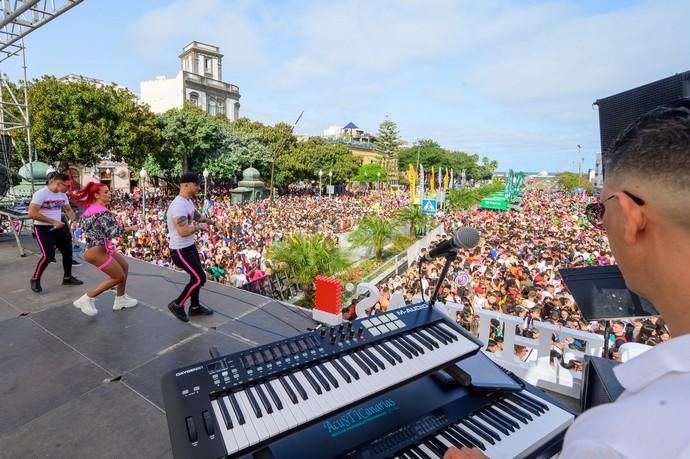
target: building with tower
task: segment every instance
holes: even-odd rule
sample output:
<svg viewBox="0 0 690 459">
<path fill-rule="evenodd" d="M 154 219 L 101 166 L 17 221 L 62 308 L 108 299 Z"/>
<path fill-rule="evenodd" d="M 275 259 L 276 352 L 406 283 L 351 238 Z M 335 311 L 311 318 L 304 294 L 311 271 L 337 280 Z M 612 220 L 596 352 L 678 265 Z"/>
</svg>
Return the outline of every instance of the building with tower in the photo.
<svg viewBox="0 0 690 459">
<path fill-rule="evenodd" d="M 224 114 L 229 120 L 239 119 L 240 101 L 239 88 L 235 85 L 222 81 L 222 55 L 219 47 L 194 41 L 184 47 L 180 56 L 181 69 L 175 77 L 160 76 L 152 80 L 147 80 L 140 83 L 140 100 L 149 105 L 154 113 L 161 113 L 174 108 L 182 108 L 186 102 L 197 106 L 210 115 Z"/>
</svg>

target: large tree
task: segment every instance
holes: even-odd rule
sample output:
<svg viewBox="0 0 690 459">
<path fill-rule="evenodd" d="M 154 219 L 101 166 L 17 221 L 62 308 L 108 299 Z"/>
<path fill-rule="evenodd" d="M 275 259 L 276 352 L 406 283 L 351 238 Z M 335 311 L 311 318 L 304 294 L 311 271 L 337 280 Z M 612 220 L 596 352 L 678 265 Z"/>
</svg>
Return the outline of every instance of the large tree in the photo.
<svg viewBox="0 0 690 459">
<path fill-rule="evenodd" d="M 430 172 L 431 166 L 452 169 L 455 171 L 455 177 L 459 177 L 462 170 L 465 170 L 467 178 L 478 180 L 484 178 L 491 167 L 495 167 L 495 161 L 491 161 L 480 165 L 478 155 L 444 149 L 439 144 L 432 140 L 428 139 L 422 139 L 411 147 L 400 150 L 398 154 L 399 160 L 399 171 L 406 171 L 409 163 L 416 166 L 418 161 L 423 165 L 425 171 Z M 493 169 L 491 169 L 490 178 Z"/>
<path fill-rule="evenodd" d="M 41 160 L 50 163 L 64 161 L 86 165 L 93 165 L 105 158 L 125 161 L 134 168 L 141 166 L 148 155 L 157 153 L 159 146 L 159 132 L 155 116 L 146 105 L 139 104 L 134 93 L 114 85 L 98 86 L 88 82 L 71 82 L 61 81 L 52 76 L 45 76 L 31 82 L 28 88 L 29 108 L 31 127 L 32 146 Z M 13 131 L 13 139 L 21 151 L 26 151 L 26 134 L 24 130 Z"/>
<path fill-rule="evenodd" d="M 593 186 L 587 177 L 583 175 L 579 175 L 575 173 L 571 172 L 561 172 L 556 174 L 556 180 L 559 185 L 561 189 L 568 191 L 573 191 L 578 188 L 581 188 L 590 192 Z"/>
<path fill-rule="evenodd" d="M 375 145 L 375 150 L 380 153 L 386 158 L 394 158 L 400 142 L 399 133 L 396 123 L 391 120 L 386 119 L 380 124 Z"/>
<path fill-rule="evenodd" d="M 351 180 L 357 182 L 370 184 L 379 182 L 386 182 L 388 178 L 387 172 L 381 165 L 374 163 L 369 163 L 358 168 L 356 175 L 352 176 Z"/>
<path fill-rule="evenodd" d="M 322 179 L 324 184 L 328 183 L 328 173 L 333 172 L 332 181 L 336 183 L 344 182 L 354 175 L 361 164 L 361 160 L 353 155 L 345 145 L 327 143 L 323 138 L 313 137 L 304 141 L 297 143 L 290 153 L 279 156 L 276 165 L 277 183 L 281 185 L 291 183 L 300 180 L 319 180 L 318 173 L 320 169 L 323 173 Z"/>
<path fill-rule="evenodd" d="M 208 154 L 204 160 L 203 167 L 208 169 L 212 176 L 226 178 L 237 178 L 245 168 L 252 167 L 258 169 L 264 179 L 270 175 L 271 158 L 268 147 L 259 140 L 257 136 L 243 132 L 238 132 L 225 122 L 221 127 L 221 139 L 219 147 L 216 151 Z"/>
<path fill-rule="evenodd" d="M 220 121 L 196 107 L 187 105 L 181 109 L 171 109 L 160 115 L 158 119 L 160 129 L 161 143 L 160 151 L 153 158 L 167 177 L 174 176 L 177 171 L 193 170 L 197 171 L 202 169 L 209 156 L 216 153 L 222 148 L 223 134 Z"/>
</svg>

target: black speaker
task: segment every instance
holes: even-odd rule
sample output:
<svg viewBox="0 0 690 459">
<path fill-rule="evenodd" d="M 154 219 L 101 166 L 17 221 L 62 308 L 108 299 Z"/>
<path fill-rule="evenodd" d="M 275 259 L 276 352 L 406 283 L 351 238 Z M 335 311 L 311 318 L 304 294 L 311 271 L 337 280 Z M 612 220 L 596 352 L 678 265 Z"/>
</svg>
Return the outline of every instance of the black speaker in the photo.
<svg viewBox="0 0 690 459">
<path fill-rule="evenodd" d="M 595 102 L 599 109 L 599 115 L 601 150 L 604 155 L 620 132 L 631 123 L 657 106 L 669 103 L 681 98 L 690 96 L 690 70 L 666 78 L 600 99 Z"/>
<path fill-rule="evenodd" d="M 583 380 L 580 399 L 582 412 L 595 406 L 615 401 L 624 390 L 617 379 L 613 370 L 620 362 L 589 355 L 585 355 Z"/>
</svg>

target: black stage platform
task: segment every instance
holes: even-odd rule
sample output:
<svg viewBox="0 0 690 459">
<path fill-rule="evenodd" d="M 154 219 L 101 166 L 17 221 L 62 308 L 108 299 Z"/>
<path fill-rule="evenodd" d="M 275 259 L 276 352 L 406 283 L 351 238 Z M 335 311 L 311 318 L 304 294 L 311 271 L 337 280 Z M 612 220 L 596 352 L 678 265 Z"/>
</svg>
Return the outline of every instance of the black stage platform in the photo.
<svg viewBox="0 0 690 459">
<path fill-rule="evenodd" d="M 11 235 L 0 235 L 0 409 L 0 458 L 171 458 L 170 445 L 162 402 L 160 380 L 165 371 L 209 358 L 208 348 L 215 345 L 223 355 L 302 333 L 315 325 L 308 311 L 238 289 L 207 282 L 201 294 L 201 302 L 217 311 L 213 316 L 192 319 L 188 325 L 179 321 L 167 311 L 167 303 L 177 296 L 188 277 L 184 274 L 130 259 L 128 294 L 139 300 L 139 305 L 131 310 L 115 311 L 111 310 L 114 293 L 107 292 L 97 299 L 98 315 L 90 318 L 72 306 L 72 301 L 105 275 L 86 263 L 74 269 L 74 275 L 85 281 L 84 287 L 61 287 L 61 261 L 48 267 L 42 279 L 43 293 L 37 294 L 30 290 L 28 281 L 38 260 L 38 249 L 30 235 L 21 238 L 29 256 L 23 258 L 18 255 L 14 239 Z"/>
</svg>

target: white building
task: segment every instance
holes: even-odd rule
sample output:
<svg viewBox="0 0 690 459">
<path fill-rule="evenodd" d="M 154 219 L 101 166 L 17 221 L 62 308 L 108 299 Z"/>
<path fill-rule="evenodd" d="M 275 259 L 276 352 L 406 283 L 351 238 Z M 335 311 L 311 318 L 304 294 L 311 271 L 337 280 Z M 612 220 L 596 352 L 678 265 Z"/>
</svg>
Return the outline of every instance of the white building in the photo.
<svg viewBox="0 0 690 459">
<path fill-rule="evenodd" d="M 154 113 L 161 113 L 173 108 L 182 108 L 185 102 L 192 103 L 211 115 L 224 114 L 230 121 L 239 118 L 240 100 L 239 87 L 222 81 L 222 55 L 218 47 L 194 41 L 185 47 L 179 57 L 181 61 L 181 69 L 175 77 L 160 76 L 153 79 L 140 82 L 140 99 L 149 105 Z"/>
</svg>

